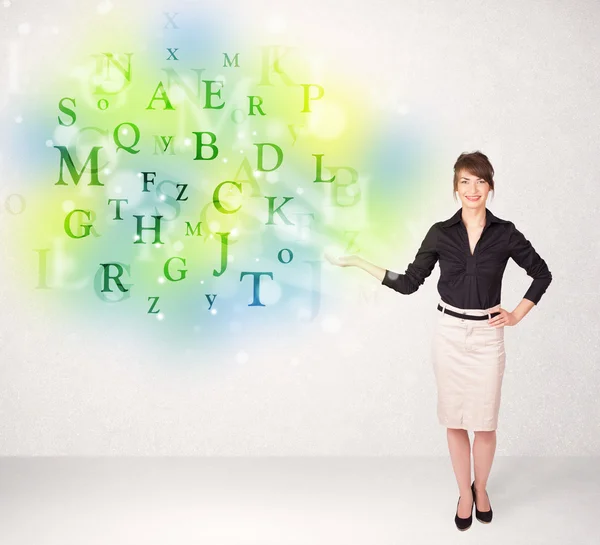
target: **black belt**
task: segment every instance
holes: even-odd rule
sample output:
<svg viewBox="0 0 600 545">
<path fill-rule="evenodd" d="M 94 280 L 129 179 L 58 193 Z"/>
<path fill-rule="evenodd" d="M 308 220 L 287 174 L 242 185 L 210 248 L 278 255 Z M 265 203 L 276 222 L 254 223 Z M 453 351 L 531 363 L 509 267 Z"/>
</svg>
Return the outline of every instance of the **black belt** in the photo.
<svg viewBox="0 0 600 545">
<path fill-rule="evenodd" d="M 448 309 L 443 309 L 443 307 L 438 304 L 437 309 L 442 312 L 458 318 L 473 320 L 484 320 L 488 319 L 488 315 L 478 316 L 471 315 L 460 313 L 458 313 Z M 494 312 L 489 315 L 493 317 L 500 315 L 500 312 Z"/>
</svg>

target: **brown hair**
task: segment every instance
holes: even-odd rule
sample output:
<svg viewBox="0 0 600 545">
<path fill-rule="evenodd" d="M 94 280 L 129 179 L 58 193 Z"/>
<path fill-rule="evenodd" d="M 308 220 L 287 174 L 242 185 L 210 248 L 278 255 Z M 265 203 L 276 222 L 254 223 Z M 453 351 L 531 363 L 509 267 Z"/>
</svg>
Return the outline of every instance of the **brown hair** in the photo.
<svg viewBox="0 0 600 545">
<path fill-rule="evenodd" d="M 479 151 L 469 153 L 462 153 L 458 158 L 454 166 L 453 198 L 456 202 L 456 193 L 458 190 L 459 174 L 461 170 L 465 170 L 471 174 L 484 180 L 490 185 L 490 190 L 494 191 L 494 170 L 487 156 Z M 496 193 L 494 192 L 492 196 Z"/>
</svg>

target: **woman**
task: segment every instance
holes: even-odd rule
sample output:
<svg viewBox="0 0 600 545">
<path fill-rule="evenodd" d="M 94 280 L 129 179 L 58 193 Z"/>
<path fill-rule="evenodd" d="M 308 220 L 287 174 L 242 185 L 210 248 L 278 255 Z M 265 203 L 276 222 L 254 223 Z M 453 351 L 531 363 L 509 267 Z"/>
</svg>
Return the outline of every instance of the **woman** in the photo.
<svg viewBox="0 0 600 545">
<path fill-rule="evenodd" d="M 384 285 L 402 294 L 413 294 L 431 273 L 438 260 L 440 264 L 438 317 L 434 337 L 432 356 L 438 396 L 437 411 L 439 422 L 446 427 L 449 450 L 460 494 L 454 521 L 458 529 L 465 530 L 471 526 L 473 504 L 480 522 L 492 522 L 492 510 L 486 488 L 496 446 L 496 432 L 505 362 L 504 327 L 516 325 L 537 304 L 551 282 L 552 276 L 545 262 L 513 223 L 494 216 L 485 206 L 489 192 L 494 190 L 494 171 L 487 157 L 478 151 L 460 155 L 454 166 L 454 198 L 460 197 L 462 207 L 448 220 L 435 223 L 428 231 L 414 260 L 403 275 L 381 268 L 355 255 L 333 258 L 327 256 L 329 261 L 338 266 L 356 266 L 375 276 Z M 522 300 L 512 312 L 501 307 L 501 281 L 509 257 L 513 259 L 533 280 Z M 470 446 L 468 430 L 474 431 L 475 436 L 473 444 L 474 480 L 471 486 Z"/>
</svg>

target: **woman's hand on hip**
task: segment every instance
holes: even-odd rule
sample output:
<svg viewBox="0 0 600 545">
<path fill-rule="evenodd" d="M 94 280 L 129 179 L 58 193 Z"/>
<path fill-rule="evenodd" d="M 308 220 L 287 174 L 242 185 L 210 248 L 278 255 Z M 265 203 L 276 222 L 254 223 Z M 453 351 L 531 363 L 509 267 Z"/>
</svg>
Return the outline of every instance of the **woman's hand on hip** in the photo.
<svg viewBox="0 0 600 545">
<path fill-rule="evenodd" d="M 490 320 L 488 322 L 490 326 L 497 327 L 512 326 L 516 325 L 519 321 L 513 313 L 499 307 L 497 311 L 501 313 Z"/>
</svg>

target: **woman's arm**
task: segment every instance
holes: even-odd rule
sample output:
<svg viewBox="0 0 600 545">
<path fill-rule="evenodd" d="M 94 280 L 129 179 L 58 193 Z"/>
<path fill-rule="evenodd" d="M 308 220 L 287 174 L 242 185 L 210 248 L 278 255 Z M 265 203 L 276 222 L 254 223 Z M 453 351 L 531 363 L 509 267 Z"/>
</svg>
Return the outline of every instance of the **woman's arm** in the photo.
<svg viewBox="0 0 600 545">
<path fill-rule="evenodd" d="M 379 280 L 381 284 L 385 285 L 404 295 L 414 293 L 431 273 L 439 256 L 437 252 L 437 224 L 434 224 L 427 233 L 417 253 L 413 262 L 409 264 L 404 274 L 400 274 L 378 266 L 356 255 L 344 256 L 336 259 L 326 255 L 327 259 L 333 264 L 340 266 L 355 266 L 364 270 Z"/>
<path fill-rule="evenodd" d="M 340 266 L 354 266 L 364 270 L 382 282 L 387 270 L 374 264 L 357 255 L 350 255 L 348 256 L 343 256 L 338 258 L 337 263 L 334 263 L 331 258 L 329 258 L 330 262 Z"/>
<path fill-rule="evenodd" d="M 526 271 L 527 275 L 533 279 L 523 298 L 537 305 L 546 291 L 552 280 L 552 275 L 546 263 L 533 247 L 529 240 L 512 224 L 509 240 L 509 255 L 516 263 Z M 523 317 L 530 309 L 527 309 L 529 305 L 522 301 L 518 307 Z M 526 308 L 527 312 L 522 313 Z"/>
<path fill-rule="evenodd" d="M 535 302 L 528 300 L 530 299 L 523 298 L 517 306 L 512 312 L 513 316 L 515 317 L 517 321 L 516 323 L 520 322 L 531 309 L 535 306 Z"/>
<path fill-rule="evenodd" d="M 437 250 L 438 228 L 437 222 L 428 231 L 412 263 L 409 264 L 404 274 L 399 274 L 388 269 L 385 270 L 385 274 L 381 283 L 402 294 L 411 294 L 417 291 L 418 289 L 431 274 L 439 257 Z"/>
</svg>

